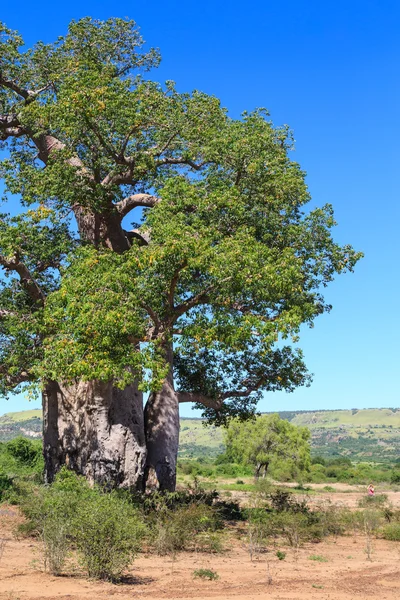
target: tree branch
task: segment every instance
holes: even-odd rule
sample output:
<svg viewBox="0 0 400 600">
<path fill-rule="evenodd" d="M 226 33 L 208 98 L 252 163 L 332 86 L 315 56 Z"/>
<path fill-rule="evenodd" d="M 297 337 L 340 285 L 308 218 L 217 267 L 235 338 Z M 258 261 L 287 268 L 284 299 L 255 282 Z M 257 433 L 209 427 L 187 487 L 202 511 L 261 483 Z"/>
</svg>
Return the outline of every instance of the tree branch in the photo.
<svg viewBox="0 0 400 600">
<path fill-rule="evenodd" d="M 29 270 L 23 262 L 22 263 L 16 255 L 11 259 L 6 259 L 4 256 L 0 255 L 0 265 L 6 270 L 15 271 L 19 276 L 21 285 L 25 290 L 33 301 L 43 306 L 45 299 L 45 295 L 36 281 L 31 274 Z"/>
<path fill-rule="evenodd" d="M 6 370 L 2 365 L 0 368 L 0 377 L 5 383 L 8 388 L 14 388 L 21 384 L 25 382 L 32 381 L 32 378 L 27 371 L 21 371 L 20 373 L 13 375 L 9 375 Z"/>
<path fill-rule="evenodd" d="M 211 163 L 211 161 L 205 161 L 200 163 L 196 163 L 190 159 L 186 159 L 181 157 L 177 158 L 166 157 L 162 159 L 155 162 L 156 167 L 167 165 L 178 165 L 189 166 L 195 170 L 200 170 L 206 165 Z"/>
<path fill-rule="evenodd" d="M 211 408 L 217 410 L 221 409 L 223 401 L 219 399 L 214 399 L 206 396 L 202 394 L 182 391 L 177 391 L 178 402 L 181 403 L 191 402 L 194 403 L 199 403 L 203 405 L 208 408 Z"/>
<path fill-rule="evenodd" d="M 16 115 L 2 114 L 4 115 L 0 115 L 0 140 L 4 141 L 10 137 L 20 137 L 28 132 L 21 126 L 21 125 Z"/>
<path fill-rule="evenodd" d="M 174 297 L 176 288 L 179 278 L 180 273 L 187 265 L 187 260 L 184 260 L 182 264 L 176 269 L 172 278 L 168 295 L 168 302 L 170 309 L 174 309 Z"/>
<path fill-rule="evenodd" d="M 231 277 L 227 277 L 216 284 L 209 287 L 179 305 L 176 306 L 173 311 L 173 323 L 181 316 L 186 312 L 192 308 L 201 304 L 208 303 L 209 299 L 209 294 L 218 287 L 222 284 L 233 278 Z"/>
<path fill-rule="evenodd" d="M 135 194 L 128 197 L 115 204 L 115 208 L 116 208 L 121 218 L 125 217 L 130 211 L 138 207 L 143 207 L 152 208 L 161 201 L 161 199 L 153 195 L 142 193 L 138 194 Z"/>
<path fill-rule="evenodd" d="M 139 240 L 138 241 L 140 246 L 147 246 L 149 243 L 151 238 L 150 237 L 150 231 L 143 232 L 139 229 L 135 229 L 128 231 L 124 231 L 124 233 L 126 237 L 131 243 L 133 239 Z"/>
<path fill-rule="evenodd" d="M 212 398 L 203 394 L 183 391 L 178 391 L 177 395 L 179 403 L 184 403 L 189 402 L 202 404 L 205 407 L 213 409 L 217 411 L 221 409 L 225 400 L 235 397 L 249 397 L 253 392 L 258 390 L 262 386 L 265 381 L 265 377 L 263 375 L 259 380 L 252 385 L 249 385 L 245 390 L 231 391 L 225 392 L 216 398 Z"/>
</svg>

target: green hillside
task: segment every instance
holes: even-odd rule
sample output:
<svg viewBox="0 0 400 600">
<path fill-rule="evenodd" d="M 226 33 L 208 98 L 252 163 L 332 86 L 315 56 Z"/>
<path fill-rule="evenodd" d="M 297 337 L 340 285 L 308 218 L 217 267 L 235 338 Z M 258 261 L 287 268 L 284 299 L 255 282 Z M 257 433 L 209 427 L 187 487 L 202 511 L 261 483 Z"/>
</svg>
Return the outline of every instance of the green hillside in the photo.
<svg viewBox="0 0 400 600">
<path fill-rule="evenodd" d="M 311 430 L 313 454 L 328 457 L 346 456 L 356 461 L 376 461 L 391 462 L 400 458 L 400 408 L 386 409 L 363 409 L 324 411 L 313 411 L 283 412 L 279 415 L 297 425 L 306 426 Z M 180 454 L 182 458 L 214 457 L 223 451 L 223 430 L 215 427 L 205 427 L 200 419 L 181 419 Z M 6 441 L 21 434 L 27 437 L 40 437 L 42 425 L 41 410 L 36 409 L 27 411 L 8 413 L 0 417 L 0 441 Z"/>
</svg>

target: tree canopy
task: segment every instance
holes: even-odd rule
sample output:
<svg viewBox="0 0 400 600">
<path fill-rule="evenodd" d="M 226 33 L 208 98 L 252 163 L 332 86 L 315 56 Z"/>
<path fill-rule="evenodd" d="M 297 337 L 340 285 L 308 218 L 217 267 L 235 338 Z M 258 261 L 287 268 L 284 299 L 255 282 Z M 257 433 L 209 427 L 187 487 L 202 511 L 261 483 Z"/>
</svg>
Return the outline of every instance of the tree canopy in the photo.
<svg viewBox="0 0 400 600">
<path fill-rule="evenodd" d="M 253 420 L 242 422 L 237 419 L 231 420 L 226 431 L 225 440 L 227 457 L 235 462 L 254 466 L 257 478 L 261 473 L 266 474 L 271 463 L 283 462 L 288 464 L 299 473 L 309 469 L 310 463 L 310 431 L 305 427 L 300 427 L 280 418 L 278 414 L 262 415 Z"/>
<path fill-rule="evenodd" d="M 38 43 L 27 51 L 19 34 L 0 26 L 0 142 L 4 157 L 0 169 L 8 197 L 17 193 L 24 209 L 16 218 L 3 214 L 0 229 L 0 263 L 5 274 L 0 283 L 0 381 L 3 394 L 30 382 L 87 380 L 112 381 L 121 388 L 138 379 L 143 389 L 158 390 L 172 367 L 179 402 L 194 401 L 208 419 L 220 424 L 236 414 L 243 418 L 253 414 L 263 391 L 291 390 L 310 381 L 300 350 L 294 347 L 302 324 L 312 325 L 316 317 L 330 309 L 321 291 L 337 274 L 352 270 L 361 254 L 334 241 L 330 232 L 335 224 L 331 205 L 307 212 L 309 197 L 303 170 L 289 157 L 294 143 L 288 126 L 274 127 L 266 110 L 258 109 L 233 120 L 215 97 L 199 92 L 179 93 L 172 82 L 162 84 L 146 79 L 146 72 L 159 64 L 158 50 L 143 51 L 143 42 L 134 21 L 119 19 L 100 21 L 87 18 L 71 23 L 67 34 L 51 44 Z M 173 365 L 166 360 L 165 344 L 173 345 Z"/>
</svg>

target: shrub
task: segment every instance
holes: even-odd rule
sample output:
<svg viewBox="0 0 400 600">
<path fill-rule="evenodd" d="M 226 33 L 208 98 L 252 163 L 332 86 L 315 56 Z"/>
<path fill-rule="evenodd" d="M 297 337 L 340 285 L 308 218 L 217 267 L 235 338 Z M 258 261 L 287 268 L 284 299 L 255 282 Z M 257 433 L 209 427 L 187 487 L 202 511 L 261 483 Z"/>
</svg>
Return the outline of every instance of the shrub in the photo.
<svg viewBox="0 0 400 600">
<path fill-rule="evenodd" d="M 394 541 L 399 541 L 400 543 L 400 523 L 391 523 L 387 525 L 382 529 L 382 537 L 387 540 Z"/>
<path fill-rule="evenodd" d="M 310 560 L 318 562 L 328 562 L 328 559 L 321 555 L 311 555 L 307 558 Z"/>
<path fill-rule="evenodd" d="M 396 469 L 392 471 L 390 481 L 393 484 L 400 484 L 400 469 Z"/>
<path fill-rule="evenodd" d="M 256 508 L 248 509 L 248 548 L 251 560 L 253 559 L 253 556 L 265 550 L 269 539 L 275 535 L 275 527 L 272 514 L 266 511 L 265 508 Z"/>
<path fill-rule="evenodd" d="M 219 576 L 217 572 L 211 569 L 198 569 L 193 572 L 193 577 L 198 578 L 212 580 L 218 580 Z"/>
<path fill-rule="evenodd" d="M 279 549 L 276 553 L 277 558 L 280 560 L 284 560 L 286 557 L 286 553 L 282 551 L 279 551 Z"/>
<path fill-rule="evenodd" d="M 4 473 L 0 472 L 0 502 L 3 498 L 3 496 L 4 492 L 5 492 L 11 488 L 13 482 L 11 478 L 7 475 Z"/>
<path fill-rule="evenodd" d="M 40 445 L 22 437 L 18 437 L 6 443 L 6 452 L 15 458 L 21 463 L 29 466 L 33 466 L 37 461 L 41 459 L 42 455 L 42 450 Z"/>
<path fill-rule="evenodd" d="M 120 578 L 121 574 L 133 559 L 139 548 L 139 542 L 144 533 L 144 526 L 132 504 L 114 492 L 108 493 L 97 492 L 92 495 L 89 502 L 84 502 L 79 506 L 73 521 L 73 533 L 77 549 L 81 556 L 82 562 L 90 577 L 114 581 Z"/>
<path fill-rule="evenodd" d="M 359 499 L 358 506 L 362 508 L 365 507 L 382 507 L 387 503 L 388 499 L 387 495 L 385 494 L 379 494 L 371 496 L 367 495 L 366 495 Z"/>
<path fill-rule="evenodd" d="M 218 545 L 214 538 L 205 536 L 204 533 L 216 532 L 222 525 L 218 512 L 210 506 L 201 503 L 178 507 L 176 510 L 170 510 L 168 506 L 164 506 L 154 513 L 149 515 L 148 521 L 151 529 L 151 541 L 156 551 L 159 555 L 174 553 L 194 546 L 206 550 L 208 543 L 208 548 L 215 552 Z"/>
<path fill-rule="evenodd" d="M 98 487 L 91 488 L 84 478 L 80 477 L 64 468 L 58 475 L 54 484 L 48 487 L 43 487 L 24 497 L 20 507 L 28 520 L 30 531 L 38 534 L 43 543 L 43 554 L 45 566 L 55 575 L 61 572 L 71 546 L 77 549 L 83 565 L 89 576 L 101 579 L 116 580 L 131 561 L 138 549 L 139 541 L 144 532 L 144 527 L 137 511 L 126 495 L 117 492 L 105 493 Z"/>
</svg>

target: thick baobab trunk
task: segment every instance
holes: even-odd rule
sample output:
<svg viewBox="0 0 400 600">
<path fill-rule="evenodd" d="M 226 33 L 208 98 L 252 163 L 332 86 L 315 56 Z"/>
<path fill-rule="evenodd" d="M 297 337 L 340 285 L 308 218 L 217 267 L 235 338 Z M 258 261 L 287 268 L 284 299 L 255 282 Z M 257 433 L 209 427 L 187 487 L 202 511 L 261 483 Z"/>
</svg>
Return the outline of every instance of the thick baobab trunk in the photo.
<svg viewBox="0 0 400 600">
<path fill-rule="evenodd" d="M 160 390 L 150 395 L 145 408 L 145 425 L 147 452 L 146 473 L 146 482 L 149 487 L 155 478 L 161 491 L 174 491 L 176 484 L 176 470 L 179 439 L 179 406 L 177 394 L 174 389 L 172 368 L 173 364 L 173 355 L 172 344 L 165 348 L 166 359 L 170 366 L 170 370 Z"/>
<path fill-rule="evenodd" d="M 114 387 L 111 383 L 83 382 L 67 387 L 51 381 L 46 386 L 43 394 L 45 481 L 50 483 L 61 466 L 66 465 L 78 473 L 86 476 L 89 481 L 112 487 L 143 489 L 146 455 L 142 395 L 133 384 L 122 391 Z"/>
</svg>

